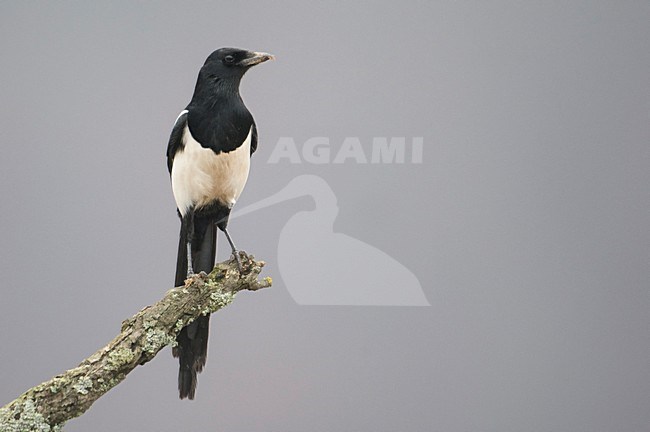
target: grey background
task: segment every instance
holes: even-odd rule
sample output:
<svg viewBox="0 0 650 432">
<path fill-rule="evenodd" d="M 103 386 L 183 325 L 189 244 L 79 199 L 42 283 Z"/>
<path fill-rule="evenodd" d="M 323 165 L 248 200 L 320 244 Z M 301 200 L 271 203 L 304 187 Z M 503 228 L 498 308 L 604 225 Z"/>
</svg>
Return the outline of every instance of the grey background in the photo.
<svg viewBox="0 0 650 432">
<path fill-rule="evenodd" d="M 67 431 L 507 431 L 646 431 L 650 422 L 649 330 L 650 90 L 650 9 L 646 1 L 303 3 L 5 2 L 0 5 L 1 224 L 0 403 L 76 364 L 116 335 L 121 320 L 159 298 L 173 280 L 178 225 L 163 154 L 172 123 L 191 96 L 196 75 L 207 54 L 222 45 L 274 52 L 279 60 L 255 68 L 243 79 L 242 92 L 260 127 L 260 145 L 240 207 L 275 193 L 298 174 L 319 174 L 333 187 L 340 210 L 334 228 L 391 254 L 418 276 L 431 307 L 348 307 L 298 306 L 290 297 L 274 263 L 279 233 L 291 215 L 314 204 L 305 197 L 240 218 L 230 229 L 241 247 L 265 259 L 276 286 L 264 292 L 240 295 L 236 302 L 213 318 L 208 366 L 200 378 L 196 402 L 176 399 L 176 362 L 167 350 L 97 402 L 86 415 L 67 424 Z M 345 136 L 358 136 L 369 146 L 373 136 L 424 136 L 423 165 L 357 165 L 267 164 L 272 149 L 280 136 L 292 136 L 299 143 L 313 136 L 329 136 L 334 150 Z"/>
</svg>

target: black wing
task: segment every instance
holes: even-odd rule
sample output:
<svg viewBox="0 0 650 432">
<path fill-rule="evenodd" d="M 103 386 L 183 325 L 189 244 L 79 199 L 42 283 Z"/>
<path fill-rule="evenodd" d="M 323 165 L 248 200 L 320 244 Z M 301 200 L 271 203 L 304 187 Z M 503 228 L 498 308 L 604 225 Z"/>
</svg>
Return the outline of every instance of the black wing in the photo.
<svg viewBox="0 0 650 432">
<path fill-rule="evenodd" d="M 170 175 L 171 173 L 173 162 L 174 157 L 177 152 L 183 145 L 183 136 L 184 130 L 187 124 L 187 117 L 188 111 L 184 110 L 179 116 L 176 121 L 171 132 L 169 140 L 166 154 L 167 158 L 167 164 Z"/>
<path fill-rule="evenodd" d="M 257 128 L 255 123 L 253 120 L 252 128 L 252 132 L 250 148 L 250 155 L 252 156 L 254 152 L 255 152 L 257 148 L 258 138 Z"/>
</svg>

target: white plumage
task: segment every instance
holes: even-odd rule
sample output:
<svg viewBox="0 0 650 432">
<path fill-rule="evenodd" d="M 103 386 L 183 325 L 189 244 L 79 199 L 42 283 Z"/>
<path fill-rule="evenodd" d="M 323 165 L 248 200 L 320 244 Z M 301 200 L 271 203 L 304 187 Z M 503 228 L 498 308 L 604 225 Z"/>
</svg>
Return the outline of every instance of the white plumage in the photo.
<svg viewBox="0 0 650 432">
<path fill-rule="evenodd" d="M 250 166 L 250 148 L 252 133 L 252 126 L 243 144 L 233 151 L 216 154 L 209 148 L 204 148 L 194 139 L 186 124 L 183 134 L 184 147 L 175 154 L 171 174 L 172 188 L 177 207 L 183 217 L 191 207 L 198 208 L 209 204 L 217 200 L 228 207 L 232 207 L 244 189 L 248 177 Z"/>
</svg>

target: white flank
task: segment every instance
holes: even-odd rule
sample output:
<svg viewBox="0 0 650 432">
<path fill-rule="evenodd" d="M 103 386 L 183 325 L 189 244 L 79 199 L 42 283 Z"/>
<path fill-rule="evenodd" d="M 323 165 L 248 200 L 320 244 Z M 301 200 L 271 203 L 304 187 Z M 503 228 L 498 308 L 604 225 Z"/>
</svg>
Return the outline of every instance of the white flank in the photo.
<svg viewBox="0 0 650 432">
<path fill-rule="evenodd" d="M 192 207 L 199 208 L 218 200 L 224 205 L 231 207 L 233 206 L 243 190 L 248 177 L 250 165 L 250 150 L 252 126 L 243 144 L 236 149 L 227 153 L 215 154 L 211 149 L 202 147 L 192 136 L 186 125 L 183 135 L 184 148 L 175 155 L 172 168 L 171 177 L 173 194 L 179 210 L 182 216 Z"/>
</svg>

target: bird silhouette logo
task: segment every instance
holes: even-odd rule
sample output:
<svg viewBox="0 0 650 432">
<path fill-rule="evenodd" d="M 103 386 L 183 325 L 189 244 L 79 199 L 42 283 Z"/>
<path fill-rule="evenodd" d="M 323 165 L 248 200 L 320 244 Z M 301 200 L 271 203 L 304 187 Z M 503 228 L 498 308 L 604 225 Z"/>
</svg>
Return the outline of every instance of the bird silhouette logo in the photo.
<svg viewBox="0 0 650 432">
<path fill-rule="evenodd" d="M 418 279 L 408 268 L 385 252 L 363 241 L 343 233 L 334 233 L 333 226 L 338 213 L 337 198 L 329 184 L 321 177 L 314 175 L 301 175 L 293 179 L 277 193 L 233 213 L 231 219 L 303 196 L 309 196 L 315 201 L 315 208 L 307 211 L 300 211 L 289 218 L 280 233 L 278 248 L 278 263 L 280 274 L 290 294 L 296 303 L 302 305 L 406 306 L 430 306 Z"/>
</svg>

